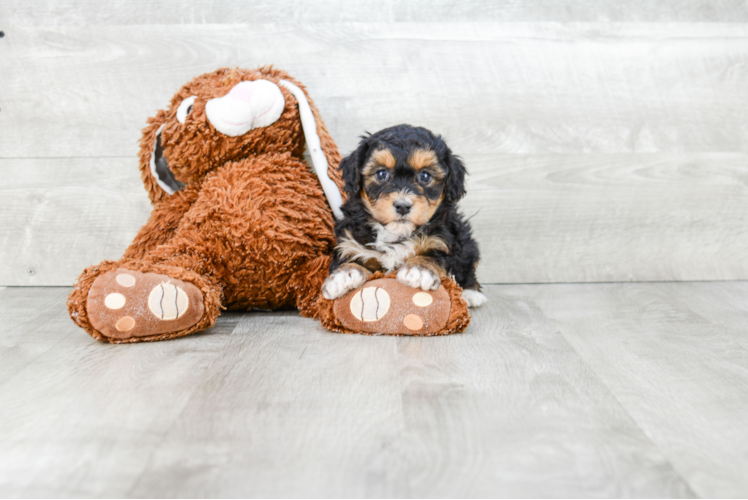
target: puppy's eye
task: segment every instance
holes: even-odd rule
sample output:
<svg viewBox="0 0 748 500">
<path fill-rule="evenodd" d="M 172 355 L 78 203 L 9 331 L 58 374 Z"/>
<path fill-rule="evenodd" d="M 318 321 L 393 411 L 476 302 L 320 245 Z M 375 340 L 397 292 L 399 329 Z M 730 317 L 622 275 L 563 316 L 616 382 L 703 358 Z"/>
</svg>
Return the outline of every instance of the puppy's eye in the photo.
<svg viewBox="0 0 748 500">
<path fill-rule="evenodd" d="M 389 179 L 390 175 L 388 171 L 383 169 L 382 170 L 378 170 L 375 175 L 376 179 L 379 181 L 385 181 Z"/>
<path fill-rule="evenodd" d="M 423 183 L 428 183 L 431 179 L 432 177 L 430 173 L 423 171 L 418 174 L 418 180 Z"/>
<path fill-rule="evenodd" d="M 195 101 L 197 96 L 191 96 L 182 101 L 177 109 L 176 118 L 180 123 L 184 124 L 187 116 L 191 113 L 193 109 L 193 105 Z"/>
</svg>

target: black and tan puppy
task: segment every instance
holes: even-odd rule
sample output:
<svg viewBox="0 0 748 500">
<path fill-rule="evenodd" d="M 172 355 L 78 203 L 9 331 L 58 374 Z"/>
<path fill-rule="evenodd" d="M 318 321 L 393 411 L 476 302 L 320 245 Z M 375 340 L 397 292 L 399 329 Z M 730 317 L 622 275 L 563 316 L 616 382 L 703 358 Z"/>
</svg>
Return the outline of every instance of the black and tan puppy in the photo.
<svg viewBox="0 0 748 500">
<path fill-rule="evenodd" d="M 442 277 L 451 276 L 464 289 L 463 296 L 471 307 L 480 306 L 486 301 L 476 277 L 476 268 L 479 258 L 478 247 L 471 234 L 471 228 L 457 209 L 457 203 L 465 194 L 464 181 L 466 170 L 460 159 L 453 155 L 442 138 L 421 127 L 398 125 L 362 138 L 359 147 L 340 163 L 348 198 L 342 208 L 345 218 L 336 222 L 335 231 L 338 243 L 328 277 L 323 286 L 323 295 L 328 299 L 334 299 L 360 286 L 377 270 L 388 272 L 398 270 L 397 279 L 404 285 L 431 291 L 439 287 Z"/>
</svg>

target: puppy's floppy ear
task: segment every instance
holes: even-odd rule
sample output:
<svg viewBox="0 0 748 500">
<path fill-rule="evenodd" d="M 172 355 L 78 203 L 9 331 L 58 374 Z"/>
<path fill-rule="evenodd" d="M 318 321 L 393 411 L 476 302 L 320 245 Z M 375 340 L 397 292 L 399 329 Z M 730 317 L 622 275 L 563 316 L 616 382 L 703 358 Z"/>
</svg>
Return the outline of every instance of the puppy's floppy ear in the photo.
<svg viewBox="0 0 748 500">
<path fill-rule="evenodd" d="M 358 195 L 362 187 L 361 171 L 362 165 L 368 156 L 369 148 L 367 137 L 363 137 L 357 149 L 342 160 L 340 164 L 340 169 L 342 173 L 342 177 L 345 182 L 345 190 L 350 198 Z"/>
<path fill-rule="evenodd" d="M 448 169 L 448 175 L 444 191 L 446 201 L 451 202 L 457 202 L 467 193 L 464 186 L 465 176 L 467 172 L 465 167 L 461 160 L 458 156 L 452 154 L 450 150 L 447 150 L 445 162 Z"/>
</svg>

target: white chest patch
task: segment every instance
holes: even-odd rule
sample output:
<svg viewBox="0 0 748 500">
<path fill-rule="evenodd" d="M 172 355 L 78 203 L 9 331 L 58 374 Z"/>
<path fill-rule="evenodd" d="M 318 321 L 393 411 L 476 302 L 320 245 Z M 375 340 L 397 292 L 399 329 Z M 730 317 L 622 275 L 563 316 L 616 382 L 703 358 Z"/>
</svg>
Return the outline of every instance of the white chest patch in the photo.
<svg viewBox="0 0 748 500">
<path fill-rule="evenodd" d="M 398 225 L 395 232 L 384 226 L 377 224 L 374 228 L 377 233 L 376 241 L 372 245 L 374 249 L 378 251 L 380 255 L 377 259 L 384 270 L 388 273 L 400 268 L 404 264 L 405 260 L 415 255 L 415 243 L 410 237 L 413 231 L 414 227 Z"/>
<path fill-rule="evenodd" d="M 415 256 L 417 243 L 411 237 L 414 227 L 400 225 L 395 232 L 377 223 L 374 228 L 377 234 L 376 240 L 364 246 L 352 239 L 343 239 L 337 247 L 341 256 L 364 262 L 371 259 L 376 259 L 385 272 L 389 273 L 402 267 L 406 259 Z"/>
<path fill-rule="evenodd" d="M 407 240 L 401 243 L 385 244 L 377 243 L 375 247 L 380 254 L 377 259 L 383 269 L 388 273 L 400 268 L 404 264 L 405 260 L 415 255 L 415 245 L 411 240 Z"/>
</svg>

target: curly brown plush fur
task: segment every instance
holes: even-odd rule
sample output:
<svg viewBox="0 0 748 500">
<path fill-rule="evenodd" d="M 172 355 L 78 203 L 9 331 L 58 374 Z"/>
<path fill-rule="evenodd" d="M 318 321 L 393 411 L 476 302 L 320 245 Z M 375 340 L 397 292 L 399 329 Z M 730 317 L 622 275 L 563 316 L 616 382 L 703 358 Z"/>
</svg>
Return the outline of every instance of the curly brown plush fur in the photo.
<svg viewBox="0 0 748 500">
<path fill-rule="evenodd" d="M 255 70 L 223 69 L 194 78 L 176 93 L 167 109 L 159 111 L 143 131 L 139 156 L 141 176 L 154 208 L 150 217 L 120 260 L 103 262 L 84 270 L 68 300 L 68 309 L 73 320 L 96 339 L 111 342 L 152 341 L 182 336 L 212 326 L 222 309 L 279 308 L 298 308 L 303 316 L 318 317 L 319 288 L 327 275 L 335 242 L 332 213 L 313 169 L 303 160 L 304 138 L 297 101 L 285 87 L 278 85 L 286 102 L 279 119 L 270 125 L 254 129 L 236 137 L 220 134 L 206 118 L 205 104 L 208 100 L 226 95 L 240 82 L 262 79 L 278 84 L 282 79 L 291 82 L 306 92 L 302 84 L 284 72 L 270 67 Z M 89 318 L 92 308 L 87 302 L 92 285 L 99 275 L 127 270 L 158 274 L 194 285 L 203 295 L 204 314 L 197 323 L 181 330 L 160 334 L 115 338 L 94 329 Z M 338 169 L 340 155 L 312 100 L 307 96 L 316 121 L 317 130 L 329 167 L 329 175 L 342 191 L 343 186 Z M 150 162 L 160 127 L 160 145 L 173 177 L 185 187 L 171 195 L 160 187 L 151 170 Z M 183 124 L 177 118 L 178 105 L 191 96 L 198 96 Z"/>
</svg>

